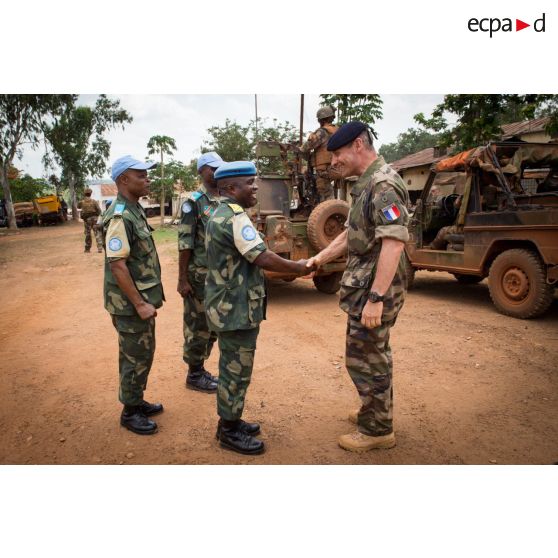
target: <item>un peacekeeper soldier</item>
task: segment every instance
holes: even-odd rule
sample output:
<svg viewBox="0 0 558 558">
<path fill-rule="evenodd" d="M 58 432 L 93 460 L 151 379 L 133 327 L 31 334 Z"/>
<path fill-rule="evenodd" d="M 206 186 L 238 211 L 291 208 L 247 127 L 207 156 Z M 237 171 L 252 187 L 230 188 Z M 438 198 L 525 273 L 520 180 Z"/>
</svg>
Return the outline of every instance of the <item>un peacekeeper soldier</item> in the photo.
<svg viewBox="0 0 558 558">
<path fill-rule="evenodd" d="M 264 450 L 264 443 L 255 437 L 260 431 L 260 424 L 244 422 L 242 418 L 245 397 L 251 377 L 260 323 L 265 317 L 266 297 L 263 269 L 300 275 L 309 273 L 305 259 L 295 262 L 284 259 L 267 249 L 263 240 L 254 227 L 245 210 L 256 205 L 257 186 L 255 182 L 256 169 L 252 162 L 238 161 L 221 165 L 214 174 L 222 201 L 209 220 L 206 229 L 207 260 L 208 270 L 205 289 L 206 312 L 210 329 L 216 332 L 220 353 L 217 398 L 217 410 L 220 418 L 217 429 L 217 436 L 221 447 L 245 454 L 261 454 Z"/>
<path fill-rule="evenodd" d="M 102 212 L 97 201 L 91 198 L 92 191 L 89 187 L 84 190 L 84 199 L 78 203 L 78 209 L 81 209 L 81 217 L 84 223 L 85 245 L 84 253 L 90 253 L 92 243 L 91 232 L 93 231 L 95 236 L 97 247 L 99 253 L 103 252 L 103 246 L 102 233 L 100 229 L 97 225 L 97 218 Z"/>
<path fill-rule="evenodd" d="M 327 149 L 327 143 L 329 139 L 338 129 L 333 123 L 335 116 L 335 109 L 329 105 L 321 108 L 317 111 L 317 118 L 321 126 L 310 135 L 308 139 L 301 147 L 301 152 L 308 157 L 309 155 L 310 162 L 316 173 L 316 185 L 320 198 L 320 202 L 334 198 L 334 193 L 332 183 L 332 177 L 330 173 L 331 161 L 331 154 Z"/>
<path fill-rule="evenodd" d="M 121 418 L 122 425 L 136 434 L 154 434 L 157 429 L 156 423 L 147 417 L 163 412 L 163 405 L 147 403 L 143 397 L 155 350 L 155 323 L 156 309 L 162 306 L 164 299 L 159 260 L 146 216 L 138 200 L 149 193 L 149 180 L 146 170 L 156 167 L 155 163 L 138 161 L 130 156 L 125 156 L 113 162 L 112 177 L 118 187 L 118 196 L 103 216 L 103 231 L 106 252 L 104 286 L 105 309 L 111 314 L 113 324 L 118 333 L 119 343 L 119 374 L 120 378 L 119 399 L 124 406 Z"/>
<path fill-rule="evenodd" d="M 202 177 L 203 185 L 182 204 L 178 238 L 179 260 L 179 278 L 177 290 L 184 300 L 183 327 L 184 340 L 183 359 L 188 366 L 186 381 L 187 388 L 213 394 L 217 389 L 217 379 L 204 369 L 204 362 L 209 356 L 217 335 L 208 329 L 204 303 L 204 288 L 207 271 L 207 260 L 205 244 L 205 231 L 207 223 L 219 203 L 219 197 L 213 172 L 224 162 L 216 152 L 209 152 L 201 155 L 197 162 L 198 173 Z"/>
<path fill-rule="evenodd" d="M 352 190 L 353 202 L 347 222 L 347 229 L 319 254 L 309 260 L 308 264 L 320 266 L 348 252 L 347 266 L 341 282 L 340 306 L 348 315 L 346 342 L 346 366 L 363 403 L 360 410 L 349 415 L 350 420 L 358 425 L 358 431 L 339 437 L 339 445 L 348 451 L 362 452 L 377 448 L 390 448 L 395 446 L 393 423 L 392 356 L 389 341 L 391 329 L 404 302 L 406 285 L 404 271 L 404 246 L 408 238 L 408 193 L 401 178 L 375 151 L 371 132 L 364 123 L 354 121 L 341 126 L 328 142 L 328 149 L 333 153 L 332 162 L 343 177 L 354 175 L 360 176 Z"/>
</svg>

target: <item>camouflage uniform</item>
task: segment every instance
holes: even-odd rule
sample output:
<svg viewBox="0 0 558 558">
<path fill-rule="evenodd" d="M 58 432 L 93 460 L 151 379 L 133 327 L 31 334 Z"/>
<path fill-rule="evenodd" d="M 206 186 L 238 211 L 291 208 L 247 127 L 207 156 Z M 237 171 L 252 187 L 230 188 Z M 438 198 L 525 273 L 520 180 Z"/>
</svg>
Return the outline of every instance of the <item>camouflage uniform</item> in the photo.
<svg viewBox="0 0 558 558">
<path fill-rule="evenodd" d="M 85 246 L 85 251 L 90 251 L 92 243 L 91 234 L 93 230 L 98 250 L 101 251 L 103 246 L 102 231 L 97 225 L 97 218 L 102 212 L 97 201 L 87 197 L 78 203 L 78 209 L 81 209 L 81 217 L 84 222 Z"/>
<path fill-rule="evenodd" d="M 320 198 L 320 202 L 334 198 L 334 193 L 332 183 L 332 176 L 330 175 L 331 155 L 326 148 L 329 138 L 337 131 L 337 127 L 331 124 L 326 124 L 310 134 L 309 139 L 301 146 L 301 151 L 306 154 L 311 154 L 310 158 L 310 162 L 314 169 L 316 177 L 316 185 Z"/>
<path fill-rule="evenodd" d="M 118 333 L 119 343 L 119 366 L 120 382 L 119 399 L 124 405 L 131 406 L 139 405 L 142 401 L 155 350 L 155 317 L 144 321 L 140 318 L 132 304 L 122 291 L 111 271 L 110 263 L 124 258 L 134 284 L 143 298 L 156 308 L 161 307 L 165 299 L 161 279 L 161 271 L 158 256 L 147 219 L 141 205 L 134 204 L 119 194 L 103 217 L 103 235 L 106 250 L 104 284 L 104 296 L 105 308 L 111 315 L 113 324 Z"/>
<path fill-rule="evenodd" d="M 362 404 L 358 418 L 358 430 L 366 435 L 381 436 L 392 432 L 393 399 L 392 378 L 392 357 L 389 343 L 390 329 L 394 325 L 404 301 L 406 286 L 403 254 L 391 285 L 385 293 L 381 326 L 371 329 L 366 328 L 360 323 L 361 315 L 374 280 L 383 238 L 391 238 L 405 242 L 408 240 L 408 194 L 403 182 L 397 173 L 380 156 L 362 175 L 352 189 L 353 202 L 347 222 L 348 228 L 348 262 L 341 283 L 340 306 L 348 315 L 346 342 L 346 366 L 361 398 Z"/>
<path fill-rule="evenodd" d="M 266 246 L 244 210 L 234 200 L 224 197 L 209 220 L 206 230 L 207 261 L 208 269 L 205 290 L 206 312 L 210 329 L 216 332 L 220 351 L 217 403 L 219 416 L 224 420 L 235 421 L 241 418 L 247 389 L 250 382 L 260 322 L 265 319 L 266 295 L 263 271 L 252 262 L 266 250 Z"/>
<path fill-rule="evenodd" d="M 210 331 L 207 324 L 204 302 L 204 288 L 207 271 L 207 259 L 205 241 L 207 222 L 219 204 L 219 197 L 210 195 L 203 185 L 198 190 L 194 192 L 182 206 L 178 237 L 178 247 L 179 251 L 188 249 L 193 251 L 188 266 L 188 281 L 192 287 L 192 293 L 184 298 L 183 331 L 184 336 L 183 355 L 184 362 L 192 366 L 201 365 L 209 356 L 217 335 Z"/>
</svg>

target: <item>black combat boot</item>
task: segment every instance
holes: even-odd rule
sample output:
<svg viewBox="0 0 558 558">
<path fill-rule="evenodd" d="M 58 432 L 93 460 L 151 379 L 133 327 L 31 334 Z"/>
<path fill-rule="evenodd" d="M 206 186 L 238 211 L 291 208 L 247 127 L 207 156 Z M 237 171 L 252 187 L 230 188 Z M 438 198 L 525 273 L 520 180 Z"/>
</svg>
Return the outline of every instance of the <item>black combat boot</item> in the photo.
<svg viewBox="0 0 558 558">
<path fill-rule="evenodd" d="M 203 363 L 199 365 L 190 365 L 186 379 L 186 388 L 208 393 L 215 393 L 217 389 L 217 379 L 204 369 Z"/>
<path fill-rule="evenodd" d="M 120 422 L 122 426 L 135 433 L 143 435 L 147 435 L 154 434 L 157 430 L 157 424 L 153 421 L 147 418 L 147 416 L 141 411 L 141 405 L 133 406 L 125 405 L 121 415 Z"/>
<path fill-rule="evenodd" d="M 250 423 L 243 420 L 239 419 L 238 423 L 239 425 L 238 427 L 246 433 L 252 436 L 258 435 L 260 432 L 260 425 L 257 423 Z M 220 435 L 220 432 L 222 424 L 222 419 L 220 419 L 218 423 L 216 434 L 216 439 L 219 439 Z"/>
<path fill-rule="evenodd" d="M 149 403 L 144 400 L 139 406 L 142 413 L 146 416 L 152 416 L 161 413 L 164 409 L 162 404 L 158 403 L 153 404 Z"/>
<path fill-rule="evenodd" d="M 236 421 L 229 421 L 221 420 L 218 428 L 219 442 L 221 447 L 227 449 L 243 454 L 252 455 L 262 454 L 265 450 L 264 443 L 246 432 L 242 429 L 240 420 Z"/>
</svg>

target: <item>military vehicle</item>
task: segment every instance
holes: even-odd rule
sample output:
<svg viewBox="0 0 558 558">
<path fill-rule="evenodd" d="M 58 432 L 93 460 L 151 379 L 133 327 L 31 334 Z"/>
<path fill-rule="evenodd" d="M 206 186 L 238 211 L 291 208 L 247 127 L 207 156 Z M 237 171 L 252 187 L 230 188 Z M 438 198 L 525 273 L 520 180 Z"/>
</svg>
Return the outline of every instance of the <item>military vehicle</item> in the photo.
<svg viewBox="0 0 558 558">
<path fill-rule="evenodd" d="M 410 239 L 406 247 L 408 284 L 412 286 L 415 270 L 445 271 L 453 274 L 460 284 L 476 284 L 488 276 L 488 285 L 491 298 L 498 311 L 509 316 L 525 319 L 542 315 L 551 305 L 558 282 L 558 144 L 539 144 L 520 142 L 494 142 L 485 146 L 469 150 L 438 162 L 432 168 L 409 225 Z M 434 197 L 429 194 L 435 182 L 445 195 Z"/>
<path fill-rule="evenodd" d="M 320 203 L 313 174 L 309 168 L 305 169 L 303 160 L 295 143 L 283 143 L 272 141 L 259 141 L 256 147 L 256 158 L 258 190 L 257 194 L 258 202 L 251 215 L 259 231 L 264 235 L 266 244 L 269 249 L 288 259 L 296 260 L 309 258 L 327 246 L 339 234 L 343 231 L 349 208 L 347 202 L 341 199 L 332 199 Z M 322 266 L 313 278 L 314 284 L 319 291 L 332 294 L 340 289 L 340 281 L 347 262 L 342 258 Z M 293 275 L 265 272 L 268 277 L 291 281 L 295 279 Z"/>
</svg>

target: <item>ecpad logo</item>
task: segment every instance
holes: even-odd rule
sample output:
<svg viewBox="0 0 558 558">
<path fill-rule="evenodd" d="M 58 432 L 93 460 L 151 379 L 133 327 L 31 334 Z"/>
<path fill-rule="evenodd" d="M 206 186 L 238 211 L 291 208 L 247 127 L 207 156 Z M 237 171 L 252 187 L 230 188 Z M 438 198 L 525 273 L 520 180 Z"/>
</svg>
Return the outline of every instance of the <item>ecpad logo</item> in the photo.
<svg viewBox="0 0 558 558">
<path fill-rule="evenodd" d="M 476 18 L 471 18 L 468 22 L 468 29 L 472 32 L 488 32 L 491 39 L 493 34 L 500 31 L 503 32 L 510 32 L 514 31 L 512 22 L 512 18 L 484 18 L 480 19 Z M 532 26 L 536 33 L 545 32 L 545 13 L 543 13 L 541 17 L 535 20 Z M 520 31 L 532 25 L 516 18 L 515 21 L 515 32 Z"/>
</svg>

